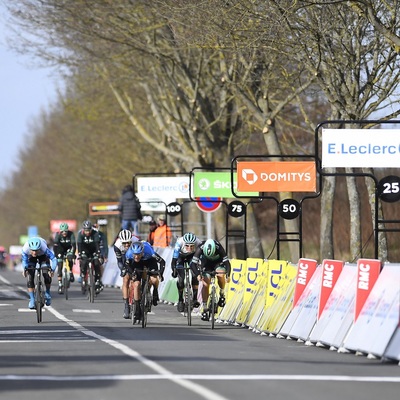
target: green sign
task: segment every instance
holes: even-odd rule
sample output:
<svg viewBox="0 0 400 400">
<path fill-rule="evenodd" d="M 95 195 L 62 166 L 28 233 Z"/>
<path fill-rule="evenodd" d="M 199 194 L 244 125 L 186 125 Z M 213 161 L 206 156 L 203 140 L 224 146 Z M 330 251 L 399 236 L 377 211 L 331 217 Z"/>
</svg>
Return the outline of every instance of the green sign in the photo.
<svg viewBox="0 0 400 400">
<path fill-rule="evenodd" d="M 231 172 L 195 172 L 193 175 L 193 196 L 197 198 L 198 197 L 214 197 L 231 198 L 235 198 L 231 190 Z M 235 193 L 241 196 L 245 196 L 254 197 L 255 193 L 253 192 L 236 192 L 237 184 L 236 172 L 233 176 L 235 191 Z"/>
<path fill-rule="evenodd" d="M 29 237 L 28 235 L 20 235 L 19 240 L 19 244 L 22 246 L 28 241 Z"/>
</svg>

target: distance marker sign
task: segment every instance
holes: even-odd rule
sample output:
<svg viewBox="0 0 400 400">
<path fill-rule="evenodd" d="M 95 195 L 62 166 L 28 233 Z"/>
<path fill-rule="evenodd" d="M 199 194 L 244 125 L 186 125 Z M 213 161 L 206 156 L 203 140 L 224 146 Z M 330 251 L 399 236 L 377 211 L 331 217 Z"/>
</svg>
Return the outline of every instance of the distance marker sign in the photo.
<svg viewBox="0 0 400 400">
<path fill-rule="evenodd" d="M 222 198 L 220 197 L 198 197 L 200 198 L 196 198 L 196 204 L 199 209 L 204 212 L 213 212 L 217 210 L 221 205 Z"/>
<path fill-rule="evenodd" d="M 285 219 L 294 219 L 298 217 L 300 212 L 300 205 L 296 200 L 292 199 L 286 199 L 282 201 L 281 201 L 278 206 L 278 212 L 281 217 Z"/>
<path fill-rule="evenodd" d="M 228 206 L 228 214 L 233 217 L 237 218 L 242 216 L 244 215 L 246 210 L 246 206 L 243 202 L 239 201 L 232 201 Z"/>
<path fill-rule="evenodd" d="M 166 207 L 167 214 L 171 216 L 176 216 L 180 214 L 182 210 L 182 209 L 181 205 L 177 202 L 170 202 Z"/>
<path fill-rule="evenodd" d="M 396 202 L 400 200 L 400 178 L 394 175 L 390 175 L 381 179 L 378 184 L 377 188 L 378 194 L 382 201 L 389 202 Z"/>
</svg>

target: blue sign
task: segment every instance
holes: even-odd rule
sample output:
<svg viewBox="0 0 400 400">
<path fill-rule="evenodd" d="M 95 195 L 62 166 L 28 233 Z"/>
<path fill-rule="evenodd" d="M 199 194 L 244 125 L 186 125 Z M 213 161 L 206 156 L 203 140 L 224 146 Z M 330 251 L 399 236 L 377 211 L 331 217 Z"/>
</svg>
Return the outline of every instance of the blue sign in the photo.
<svg viewBox="0 0 400 400">
<path fill-rule="evenodd" d="M 38 235 L 38 227 L 36 226 L 28 226 L 28 232 L 27 230 L 28 236 L 29 237 L 39 236 Z"/>
</svg>

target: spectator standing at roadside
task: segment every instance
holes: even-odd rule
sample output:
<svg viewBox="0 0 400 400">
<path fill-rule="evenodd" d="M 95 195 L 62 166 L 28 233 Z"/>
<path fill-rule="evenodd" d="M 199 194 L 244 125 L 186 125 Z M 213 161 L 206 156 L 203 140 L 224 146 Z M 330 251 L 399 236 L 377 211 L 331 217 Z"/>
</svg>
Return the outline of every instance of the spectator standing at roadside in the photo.
<svg viewBox="0 0 400 400">
<path fill-rule="evenodd" d="M 149 231 L 147 239 L 147 242 L 151 244 L 152 246 L 154 243 L 154 239 L 155 231 L 158 225 L 157 224 L 155 220 L 151 220 L 149 223 Z"/>
<path fill-rule="evenodd" d="M 167 224 L 165 215 L 160 215 L 158 218 L 158 225 L 154 232 L 154 238 L 153 247 L 169 247 L 172 243 L 172 234 L 171 230 Z"/>
<path fill-rule="evenodd" d="M 138 220 L 141 220 L 142 218 L 140 202 L 134 192 L 132 185 L 126 185 L 122 191 L 118 207 L 120 213 L 121 221 L 121 230 L 129 229 L 133 231 L 134 235 L 138 235 L 138 231 L 137 226 Z"/>
</svg>

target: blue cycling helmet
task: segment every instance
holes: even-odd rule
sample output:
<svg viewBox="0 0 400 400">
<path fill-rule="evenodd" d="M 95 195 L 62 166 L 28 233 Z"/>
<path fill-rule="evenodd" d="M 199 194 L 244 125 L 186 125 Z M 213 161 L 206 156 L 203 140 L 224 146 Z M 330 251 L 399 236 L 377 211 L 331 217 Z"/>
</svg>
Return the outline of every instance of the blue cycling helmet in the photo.
<svg viewBox="0 0 400 400">
<path fill-rule="evenodd" d="M 183 235 L 183 240 L 185 244 L 195 244 L 197 239 L 196 235 L 190 232 L 188 232 Z"/>
<path fill-rule="evenodd" d="M 29 239 L 28 244 L 30 250 L 35 251 L 39 250 L 41 247 L 41 239 L 38 237 L 33 237 Z"/>
<path fill-rule="evenodd" d="M 138 255 L 138 254 L 142 254 L 144 250 L 144 246 L 142 242 L 138 241 L 139 242 L 134 242 L 131 247 L 132 249 L 133 254 Z"/>
<path fill-rule="evenodd" d="M 212 257 L 215 255 L 216 251 L 216 245 L 214 240 L 213 239 L 209 239 L 204 243 L 203 248 L 203 253 L 207 258 Z"/>
</svg>

